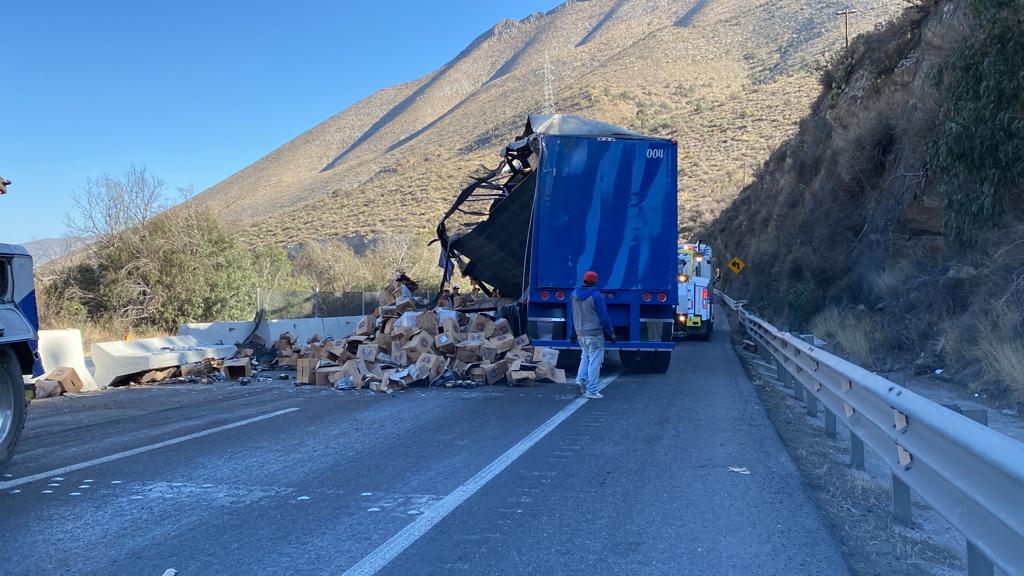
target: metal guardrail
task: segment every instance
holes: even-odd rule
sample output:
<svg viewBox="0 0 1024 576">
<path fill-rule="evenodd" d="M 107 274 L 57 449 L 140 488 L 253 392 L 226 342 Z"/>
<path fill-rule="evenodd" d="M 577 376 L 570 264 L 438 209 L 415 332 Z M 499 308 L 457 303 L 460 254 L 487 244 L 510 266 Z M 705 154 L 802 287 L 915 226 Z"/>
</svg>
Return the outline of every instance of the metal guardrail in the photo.
<svg viewBox="0 0 1024 576">
<path fill-rule="evenodd" d="M 837 416 L 850 429 L 852 463 L 863 469 L 863 448 L 865 444 L 881 457 L 893 473 L 893 502 L 895 515 L 908 522 L 911 514 L 911 489 L 967 538 L 968 575 L 993 574 L 993 563 L 1010 575 L 1024 574 L 1024 444 L 830 353 L 820 348 L 817 342 L 810 342 L 777 328 L 744 309 L 745 302 L 739 302 L 716 290 L 724 302 L 735 311 L 748 334 L 775 360 L 779 375 L 791 380 L 795 397 L 807 402 L 808 414 L 816 414 L 819 400 L 825 408 L 825 431 L 834 437 Z"/>
</svg>

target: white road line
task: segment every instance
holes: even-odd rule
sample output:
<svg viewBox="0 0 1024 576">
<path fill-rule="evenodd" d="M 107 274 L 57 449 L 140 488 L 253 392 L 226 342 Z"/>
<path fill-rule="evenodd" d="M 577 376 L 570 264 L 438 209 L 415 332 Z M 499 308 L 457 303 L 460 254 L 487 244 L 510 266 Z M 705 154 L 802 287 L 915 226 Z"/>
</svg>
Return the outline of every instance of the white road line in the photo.
<svg viewBox="0 0 1024 576">
<path fill-rule="evenodd" d="M 43 479 L 47 479 L 97 465 L 137 455 L 161 448 L 173 445 L 271 418 L 300 410 L 298 408 L 291 408 L 263 415 L 183 436 L 174 438 L 158 443 L 137 448 L 76 464 L 0 483 L 0 490 L 4 490 Z"/>
<path fill-rule="evenodd" d="M 444 498 L 432 506 L 423 514 L 345 572 L 343 576 L 372 576 L 383 568 L 445 517 L 500 473 L 587 402 L 587 398 L 579 397 L 483 469 Z M 603 380 L 597 389 L 602 390 L 618 376 L 614 375 Z"/>
</svg>

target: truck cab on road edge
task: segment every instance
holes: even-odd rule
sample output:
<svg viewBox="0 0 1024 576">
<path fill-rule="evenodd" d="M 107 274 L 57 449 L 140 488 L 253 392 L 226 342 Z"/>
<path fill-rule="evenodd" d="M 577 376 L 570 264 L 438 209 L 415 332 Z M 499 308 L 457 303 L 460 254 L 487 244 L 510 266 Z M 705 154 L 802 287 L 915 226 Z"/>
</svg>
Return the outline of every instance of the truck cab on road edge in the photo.
<svg viewBox="0 0 1024 576">
<path fill-rule="evenodd" d="M 41 375 L 37 352 L 38 324 L 34 285 L 32 258 L 23 247 L 0 243 L 0 471 L 4 468 L 12 457 L 24 425 L 26 412 L 26 400 L 24 390 L 24 375 Z"/>
</svg>

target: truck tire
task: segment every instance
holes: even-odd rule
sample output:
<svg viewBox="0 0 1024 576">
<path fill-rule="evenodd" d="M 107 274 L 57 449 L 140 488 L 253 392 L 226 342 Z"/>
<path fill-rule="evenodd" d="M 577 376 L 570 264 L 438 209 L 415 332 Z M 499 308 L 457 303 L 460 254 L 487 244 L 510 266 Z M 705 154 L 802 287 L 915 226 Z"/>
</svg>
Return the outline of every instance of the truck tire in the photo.
<svg viewBox="0 0 1024 576">
<path fill-rule="evenodd" d="M 664 374 L 668 372 L 671 362 L 672 352 L 653 352 L 650 361 L 647 365 L 648 369 L 648 373 L 657 374 Z"/>
<path fill-rule="evenodd" d="M 560 350 L 556 367 L 567 371 L 567 377 L 575 378 L 575 371 L 579 368 L 579 364 L 582 356 L 582 351 L 577 349 L 578 350 Z M 571 370 L 573 374 L 568 374 Z"/>
<path fill-rule="evenodd" d="M 622 351 L 620 354 L 620 360 L 624 369 L 630 372 L 649 374 L 662 374 L 667 372 L 671 361 L 671 352 L 643 351 Z"/>
<path fill-rule="evenodd" d="M 21 436 L 25 422 L 26 410 L 23 380 L 20 365 L 13 351 L 6 347 L 0 347 L 0 470 L 4 469 L 13 457 L 16 446 Z"/>
</svg>

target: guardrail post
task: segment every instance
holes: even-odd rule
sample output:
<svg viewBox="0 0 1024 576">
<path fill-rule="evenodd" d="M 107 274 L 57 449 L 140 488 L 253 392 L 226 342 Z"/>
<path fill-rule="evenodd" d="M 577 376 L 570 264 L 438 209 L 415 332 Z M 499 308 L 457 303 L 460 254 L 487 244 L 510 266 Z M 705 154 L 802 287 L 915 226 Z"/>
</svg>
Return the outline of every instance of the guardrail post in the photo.
<svg viewBox="0 0 1024 576">
<path fill-rule="evenodd" d="M 851 430 L 850 433 L 850 441 L 851 445 L 850 454 L 850 465 L 859 470 L 865 470 L 864 453 L 864 444 L 862 439 Z"/>
<path fill-rule="evenodd" d="M 967 572 L 968 576 L 993 576 L 994 572 L 994 568 L 993 564 L 975 545 L 968 541 L 967 544 Z"/>
<path fill-rule="evenodd" d="M 824 409 L 824 425 L 826 437 L 834 440 L 837 436 L 836 414 L 826 407 Z"/>
<path fill-rule="evenodd" d="M 943 404 L 943 406 L 951 410 L 969 418 L 985 426 L 989 426 L 988 415 L 988 411 L 984 409 L 963 409 L 960 404 Z"/>
<path fill-rule="evenodd" d="M 896 475 L 892 473 L 892 491 L 893 513 L 898 520 L 908 525 L 912 525 L 912 509 L 911 492 L 909 486 Z"/>
<path fill-rule="evenodd" d="M 806 393 L 807 414 L 812 417 L 816 417 L 818 413 L 818 406 L 817 397 L 810 393 Z M 816 345 L 816 338 L 812 333 L 808 340 L 811 345 Z M 827 343 L 823 343 L 819 348 L 827 352 L 831 352 Z"/>
<path fill-rule="evenodd" d="M 805 400 L 805 393 L 803 385 L 798 379 L 793 379 L 794 398 L 801 401 Z"/>
<path fill-rule="evenodd" d="M 791 381 L 791 376 L 780 359 L 776 358 L 775 361 L 776 375 L 778 380 L 784 387 L 788 388 L 792 388 Z"/>
<path fill-rule="evenodd" d="M 988 411 L 983 409 L 966 409 L 962 411 L 963 415 L 968 417 L 985 426 L 989 426 L 988 415 Z"/>
</svg>

